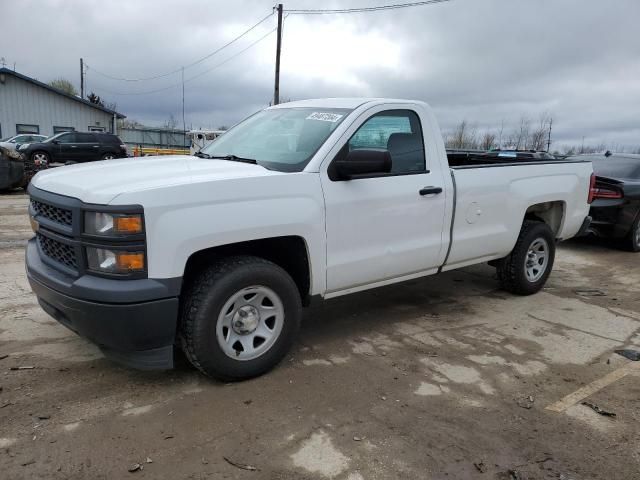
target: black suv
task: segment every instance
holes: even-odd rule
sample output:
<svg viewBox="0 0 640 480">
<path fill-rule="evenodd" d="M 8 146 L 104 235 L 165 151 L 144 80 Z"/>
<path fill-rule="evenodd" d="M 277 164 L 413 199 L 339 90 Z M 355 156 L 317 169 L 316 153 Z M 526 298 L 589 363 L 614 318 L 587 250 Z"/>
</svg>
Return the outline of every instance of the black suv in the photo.
<svg viewBox="0 0 640 480">
<path fill-rule="evenodd" d="M 36 165 L 41 165 L 45 166 L 53 162 L 68 163 L 78 163 L 127 157 L 126 145 L 115 135 L 107 133 L 85 132 L 64 132 L 53 136 L 42 142 L 22 145 L 17 151 L 27 160 Z"/>
</svg>

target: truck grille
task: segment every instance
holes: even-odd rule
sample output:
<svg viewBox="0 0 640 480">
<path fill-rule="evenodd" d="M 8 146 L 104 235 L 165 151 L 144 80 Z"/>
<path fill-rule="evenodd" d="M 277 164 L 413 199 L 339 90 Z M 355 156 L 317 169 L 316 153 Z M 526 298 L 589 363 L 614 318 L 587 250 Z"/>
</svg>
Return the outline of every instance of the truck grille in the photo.
<svg viewBox="0 0 640 480">
<path fill-rule="evenodd" d="M 38 233 L 37 236 L 37 242 L 43 254 L 53 260 L 76 271 L 78 266 L 76 256 L 73 247 Z"/>
<path fill-rule="evenodd" d="M 68 226 L 72 226 L 72 211 L 64 208 L 57 207 L 32 199 L 31 202 L 32 207 L 35 213 L 57 223 Z"/>
</svg>

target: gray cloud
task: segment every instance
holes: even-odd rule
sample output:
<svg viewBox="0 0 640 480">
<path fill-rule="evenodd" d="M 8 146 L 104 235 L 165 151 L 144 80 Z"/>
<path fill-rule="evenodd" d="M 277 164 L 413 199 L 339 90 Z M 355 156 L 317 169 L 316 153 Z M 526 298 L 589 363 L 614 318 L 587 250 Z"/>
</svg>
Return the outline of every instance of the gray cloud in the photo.
<svg viewBox="0 0 640 480">
<path fill-rule="evenodd" d="M 442 127 L 449 130 L 463 118 L 482 128 L 498 128 L 502 120 L 514 125 L 523 114 L 535 120 L 543 111 L 554 116 L 554 143 L 599 143 L 640 146 L 640 41 L 636 40 L 640 6 L 637 0 L 586 1 L 574 0 L 454 0 L 445 4 L 384 12 L 335 16 L 291 16 L 285 21 L 281 97 L 296 99 L 327 96 L 378 96 L 422 99 L 433 105 Z M 83 56 L 88 64 L 87 87 L 109 101 L 115 101 L 123 113 L 144 123 L 161 124 L 171 115 L 181 119 L 181 87 L 172 87 L 160 93 L 144 95 L 116 95 L 120 93 L 146 92 L 180 83 L 180 75 L 140 83 L 112 81 L 97 74 L 97 69 L 117 76 L 149 76 L 175 69 L 209 53 L 270 12 L 273 2 L 260 0 L 219 3 L 207 1 L 142 1 L 76 2 L 45 0 L 10 2 L 3 5 L 3 56 L 21 72 L 44 81 L 63 76 L 79 84 L 78 59 Z M 187 123 L 197 126 L 229 125 L 267 104 L 272 96 L 275 38 L 273 34 L 246 53 L 186 84 Z M 187 80 L 217 65 L 275 27 L 274 17 L 232 47 L 184 73 Z M 322 2 L 323 8 L 393 3 L 392 1 Z M 318 8 L 319 2 L 294 0 L 284 8 Z"/>
</svg>

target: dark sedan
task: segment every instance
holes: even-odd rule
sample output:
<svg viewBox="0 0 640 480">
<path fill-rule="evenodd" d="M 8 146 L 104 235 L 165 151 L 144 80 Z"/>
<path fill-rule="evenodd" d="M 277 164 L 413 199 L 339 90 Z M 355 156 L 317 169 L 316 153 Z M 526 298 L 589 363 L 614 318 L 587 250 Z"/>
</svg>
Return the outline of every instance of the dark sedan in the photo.
<svg viewBox="0 0 640 480">
<path fill-rule="evenodd" d="M 595 175 L 595 187 L 592 191 L 593 199 L 590 212 L 592 217 L 591 232 L 597 235 L 622 240 L 625 247 L 635 252 L 640 252 L 640 155 L 634 154 L 614 154 L 608 153 L 599 155 L 581 155 L 573 158 L 592 161 Z"/>
</svg>

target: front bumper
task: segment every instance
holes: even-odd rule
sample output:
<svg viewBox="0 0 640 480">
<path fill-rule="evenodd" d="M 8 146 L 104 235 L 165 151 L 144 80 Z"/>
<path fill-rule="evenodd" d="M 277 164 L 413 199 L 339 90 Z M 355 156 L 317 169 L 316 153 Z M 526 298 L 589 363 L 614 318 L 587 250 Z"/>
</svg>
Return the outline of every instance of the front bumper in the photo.
<svg viewBox="0 0 640 480">
<path fill-rule="evenodd" d="M 173 367 L 173 347 L 175 342 L 178 314 L 178 299 L 179 283 L 175 279 L 160 281 L 151 279 L 123 280 L 99 278 L 88 275 L 77 278 L 71 278 L 42 262 L 36 241 L 32 239 L 28 243 L 26 251 L 26 267 L 28 280 L 43 309 L 56 320 L 73 331 L 97 344 L 108 358 L 131 367 L 141 369 L 168 369 Z"/>
</svg>

